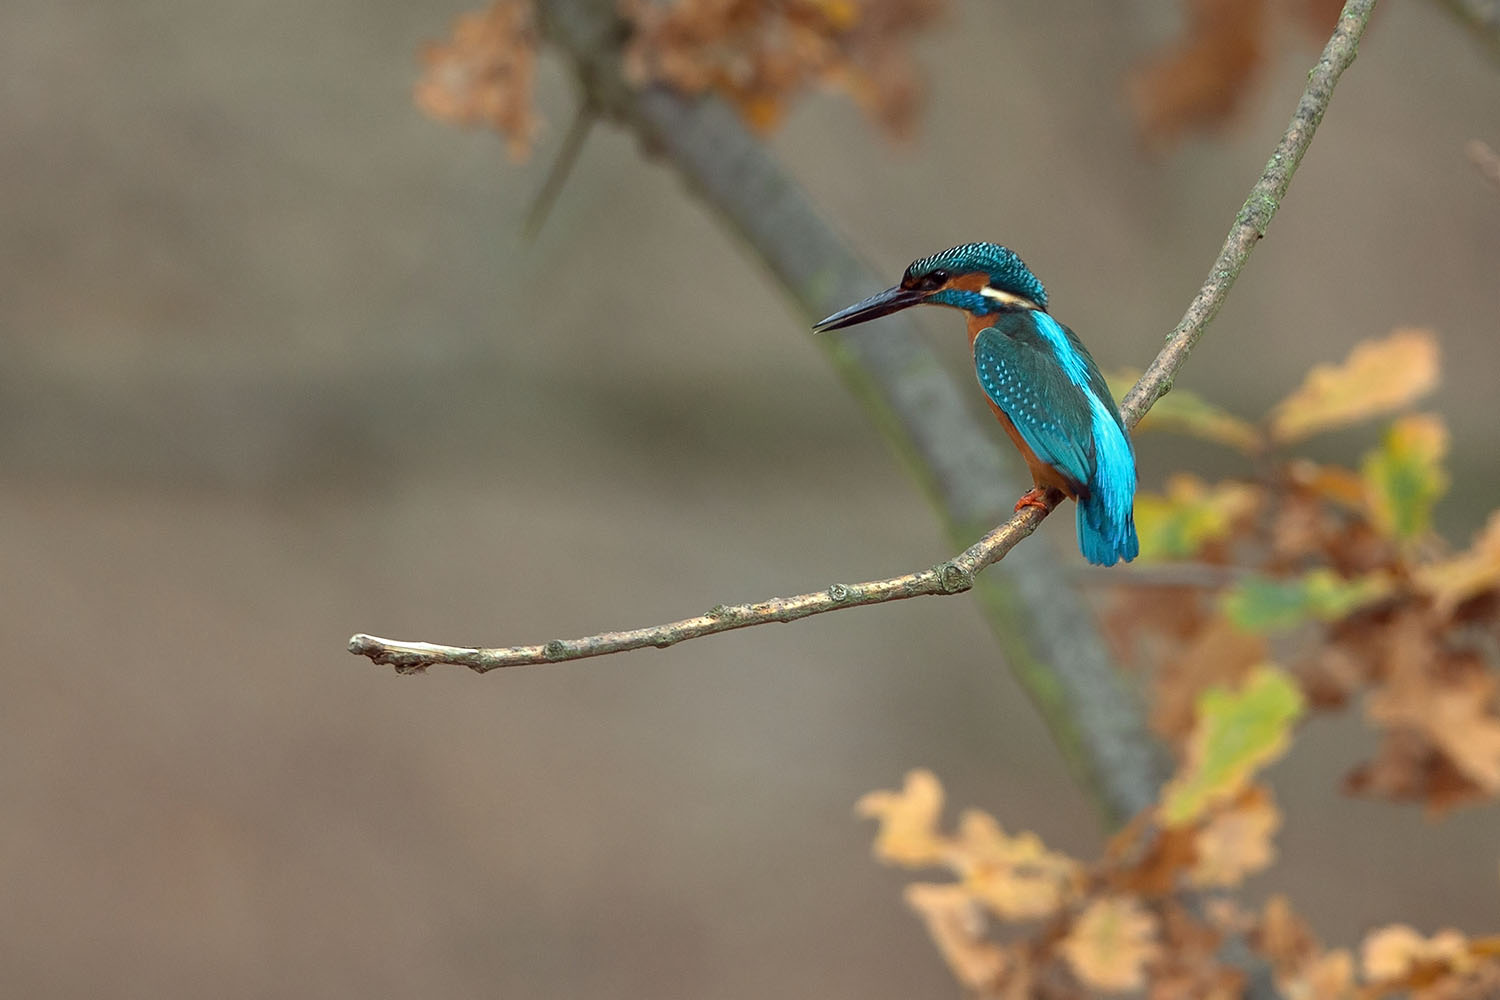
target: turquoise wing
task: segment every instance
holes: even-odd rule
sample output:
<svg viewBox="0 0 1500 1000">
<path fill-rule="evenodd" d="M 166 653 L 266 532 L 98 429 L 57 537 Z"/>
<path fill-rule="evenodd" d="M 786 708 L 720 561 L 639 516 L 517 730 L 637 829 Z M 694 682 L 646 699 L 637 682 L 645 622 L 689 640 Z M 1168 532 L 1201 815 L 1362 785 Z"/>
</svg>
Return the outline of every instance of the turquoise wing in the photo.
<svg viewBox="0 0 1500 1000">
<path fill-rule="evenodd" d="M 1039 458 L 1061 473 L 1077 495 L 1077 525 L 1080 550 L 1090 562 L 1107 566 L 1133 559 L 1140 549 L 1132 515 L 1137 476 L 1133 451 L 1116 405 L 1096 365 L 1075 334 L 1043 313 L 1027 311 L 1002 314 L 991 328 L 981 331 L 975 339 L 974 356 L 980 383 L 993 402 L 1008 416 L 1023 440 Z"/>
<path fill-rule="evenodd" d="M 978 380 L 989 398 L 1008 416 L 1027 445 L 1042 460 L 1056 469 L 1080 497 L 1088 497 L 1095 471 L 1093 412 L 1086 392 L 1071 380 L 1050 346 L 1037 329 L 1030 311 L 999 314 L 994 326 L 980 331 L 974 342 L 974 361 Z"/>
</svg>

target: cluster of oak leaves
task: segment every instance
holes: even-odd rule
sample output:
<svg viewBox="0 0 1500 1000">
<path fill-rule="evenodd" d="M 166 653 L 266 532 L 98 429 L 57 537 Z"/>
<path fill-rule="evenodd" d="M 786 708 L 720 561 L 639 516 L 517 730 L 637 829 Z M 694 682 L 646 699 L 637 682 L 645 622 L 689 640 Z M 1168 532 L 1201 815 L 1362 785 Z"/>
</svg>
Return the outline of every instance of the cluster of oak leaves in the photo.
<svg viewBox="0 0 1500 1000">
<path fill-rule="evenodd" d="M 1093 865 L 1050 851 L 1032 834 L 1009 835 L 987 813 L 966 811 L 951 834 L 939 830 L 943 791 L 934 775 L 913 771 L 901 791 L 871 793 L 858 806 L 880 824 L 875 853 L 892 864 L 950 870 L 955 881 L 911 884 L 906 893 L 960 982 L 981 997 L 1061 999 L 1143 989 L 1154 1000 L 1240 996 L 1244 973 L 1220 960 L 1223 941 L 1240 937 L 1269 962 L 1283 995 L 1299 1000 L 1364 1000 L 1407 991 L 1418 1000 L 1461 1000 L 1500 996 L 1500 940 L 1393 926 L 1371 932 L 1356 952 L 1322 947 L 1283 896 L 1250 913 L 1218 893 L 1271 864 L 1281 814 L 1256 772 L 1287 749 L 1294 724 L 1309 710 L 1337 709 L 1357 700 L 1383 739 L 1374 757 L 1347 776 L 1348 792 L 1424 802 L 1434 812 L 1500 793 L 1500 511 L 1467 551 L 1450 554 L 1430 530 L 1430 510 L 1446 489 L 1447 428 L 1435 414 L 1398 415 L 1356 470 L 1290 457 L 1288 448 L 1319 432 L 1402 410 L 1437 384 L 1439 354 L 1429 332 L 1404 329 L 1357 349 L 1341 366 L 1318 369 L 1259 424 L 1242 421 L 1181 390 L 1159 401 L 1141 428 L 1175 429 L 1245 453 L 1255 471 L 1249 478 L 1210 484 L 1182 474 L 1136 505 L 1144 565 L 1177 566 L 1179 583 L 1122 590 L 1105 623 L 1123 661 L 1147 666 L 1154 729 L 1176 750 L 1181 767 L 1155 807 L 1127 826 Z M 623 63 L 632 80 L 725 97 L 758 129 L 774 128 L 793 99 L 815 86 L 841 88 L 893 135 L 910 130 L 921 89 L 907 47 L 914 33 L 940 16 L 944 0 L 617 0 L 629 31 Z M 1228 117 L 1264 61 L 1274 18 L 1288 15 L 1324 32 L 1341 6 L 1337 0 L 1188 0 L 1182 39 L 1143 63 L 1127 87 L 1143 137 L 1157 144 Z M 498 130 L 517 158 L 528 153 L 538 128 L 532 90 L 539 34 L 534 0 L 502 0 L 457 19 L 451 40 L 427 47 L 416 102 L 437 119 Z M 991 934 L 990 924 L 1012 925 L 1004 943 Z"/>
<path fill-rule="evenodd" d="M 890 134 L 903 135 L 913 124 L 921 96 L 920 79 L 907 48 L 913 34 L 938 17 L 943 0 L 673 0 L 618 0 L 618 14 L 630 28 L 624 52 L 624 71 L 634 84 L 663 83 L 689 94 L 715 93 L 731 102 L 751 125 L 765 132 L 779 123 L 790 101 L 815 86 L 835 88 L 852 95 Z M 417 105 L 435 118 L 466 126 L 489 127 L 506 136 L 513 158 L 526 155 L 538 128 L 531 87 L 539 38 L 534 0 L 498 0 L 488 8 L 459 16 L 450 41 L 427 46 L 422 55 L 426 70 L 416 89 Z"/>
<path fill-rule="evenodd" d="M 984 812 L 964 812 L 953 834 L 938 831 L 942 789 L 929 772 L 912 772 L 902 791 L 870 793 L 858 809 L 881 823 L 875 854 L 893 865 L 947 868 L 956 881 L 912 884 L 906 894 L 960 981 L 980 996 L 1066 998 L 1144 989 L 1150 998 L 1240 997 L 1244 972 L 1219 961 L 1220 944 L 1238 935 L 1269 962 L 1284 995 L 1299 1000 L 1351 1000 L 1409 993 L 1420 1000 L 1478 1000 L 1500 996 L 1500 936 L 1473 940 L 1451 929 L 1429 937 L 1400 924 L 1370 932 L 1357 952 L 1322 948 L 1283 896 L 1273 897 L 1260 912 L 1247 912 L 1214 890 L 1230 889 L 1272 863 L 1280 813 L 1256 772 L 1287 749 L 1293 726 L 1306 711 L 1340 708 L 1361 697 L 1367 720 L 1382 733 L 1379 750 L 1346 779 L 1351 793 L 1421 801 L 1433 812 L 1500 794 L 1500 511 L 1465 552 L 1449 553 L 1430 530 L 1430 510 L 1446 489 L 1446 426 L 1433 414 L 1395 416 L 1356 470 L 1290 456 L 1288 448 L 1317 433 L 1406 408 L 1438 382 L 1438 350 L 1429 331 L 1406 329 L 1360 346 L 1341 365 L 1318 368 L 1258 425 L 1240 420 L 1181 390 L 1163 398 L 1141 427 L 1186 432 L 1246 453 L 1253 476 L 1212 484 L 1180 474 L 1161 495 L 1142 495 L 1137 506 L 1143 565 L 1162 574 L 1166 586 L 1120 588 L 1106 624 L 1124 659 L 1149 665 L 1153 728 L 1175 749 L 1180 769 L 1155 806 L 1112 839 L 1102 859 L 1089 865 L 1049 850 L 1032 833 L 1008 834 Z M 988 933 L 991 921 L 1028 928 L 1001 944 Z"/>
<path fill-rule="evenodd" d="M 947 0 L 615 0 L 629 33 L 624 49 L 624 73 L 635 84 L 662 83 L 689 94 L 714 93 L 731 102 L 752 126 L 764 132 L 777 126 L 794 100 L 816 87 L 848 93 L 884 131 L 897 138 L 911 134 L 922 100 L 922 81 L 910 52 L 911 41 L 944 14 Z M 1183 35 L 1144 61 L 1127 82 L 1127 93 L 1144 141 L 1162 147 L 1189 130 L 1216 125 L 1233 113 L 1266 61 L 1280 21 L 1290 21 L 1322 36 L 1334 22 L 1342 0 L 1185 0 Z M 535 0 L 497 0 L 487 8 L 457 17 L 450 40 L 426 46 L 422 54 L 425 71 L 416 88 L 416 103 L 434 118 L 463 126 L 492 128 L 507 138 L 511 156 L 522 159 L 531 148 L 540 125 L 532 94 L 539 35 Z"/>
</svg>

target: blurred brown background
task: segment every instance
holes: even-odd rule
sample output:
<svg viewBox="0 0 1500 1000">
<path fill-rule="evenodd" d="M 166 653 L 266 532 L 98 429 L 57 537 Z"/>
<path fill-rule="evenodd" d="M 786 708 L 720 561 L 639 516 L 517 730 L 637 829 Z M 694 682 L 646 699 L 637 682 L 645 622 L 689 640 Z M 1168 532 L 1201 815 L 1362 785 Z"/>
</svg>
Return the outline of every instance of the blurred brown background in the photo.
<svg viewBox="0 0 1500 1000">
<path fill-rule="evenodd" d="M 905 570 L 949 555 L 931 515 L 758 266 L 625 135 L 599 128 L 542 237 L 528 247 L 517 231 L 572 109 L 572 86 L 557 61 L 545 63 L 538 91 L 551 127 L 530 165 L 507 165 L 498 138 L 436 126 L 410 106 L 415 55 L 465 4 L 11 0 L 0 8 L 0 623 L 6 673 L 0 715 L 0 990 L 5 996 L 950 997 L 957 988 L 898 893 L 905 876 L 878 868 L 851 803 L 920 764 L 937 770 L 957 803 L 979 805 L 1067 850 L 1094 852 L 1099 828 L 967 601 L 930 599 L 597 661 L 476 677 L 455 669 L 404 679 L 343 652 L 349 633 L 484 643 L 528 642 L 679 617 L 713 605 Z M 1177 27 L 1175 3 L 965 2 L 920 45 L 933 98 L 917 143 L 892 149 L 843 100 L 809 100 L 773 143 L 838 226 L 892 277 L 910 258 L 973 238 L 999 239 L 1020 250 L 1106 366 L 1144 363 L 1185 306 L 1294 103 L 1318 43 L 1291 33 L 1234 126 L 1152 160 L 1133 136 L 1120 81 Z M 1460 542 L 1500 500 L 1494 382 L 1500 357 L 1500 198 L 1463 158 L 1466 139 L 1500 140 L 1500 66 L 1433 2 L 1383 8 L 1268 238 L 1186 372 L 1184 383 L 1254 417 L 1307 369 L 1399 324 L 1433 325 L 1443 339 L 1456 487 L 1439 514 Z M 1368 742 L 1357 718 L 1314 721 L 1274 776 L 1287 816 L 1280 864 L 1254 891 L 1288 888 L 1330 942 L 1388 920 L 1493 932 L 1500 923 L 1500 815 L 1490 806 L 1428 824 L 1416 809 L 1343 800 L 1332 790 Z M 1142 442 L 1148 484 L 1173 467 L 1233 471 L 1213 452 L 1154 436 Z M 1056 518 L 1038 541 L 1073 559 L 1071 518 Z M 956 320 L 922 317 L 960 365 Z M 1369 432 L 1331 437 L 1325 454 L 1352 456 Z"/>
</svg>

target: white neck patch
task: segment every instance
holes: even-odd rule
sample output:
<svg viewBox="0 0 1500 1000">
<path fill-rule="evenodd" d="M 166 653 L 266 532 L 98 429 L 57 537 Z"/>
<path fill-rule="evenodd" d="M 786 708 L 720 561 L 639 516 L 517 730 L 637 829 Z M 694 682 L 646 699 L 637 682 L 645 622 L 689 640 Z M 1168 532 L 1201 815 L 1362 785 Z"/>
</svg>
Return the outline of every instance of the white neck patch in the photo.
<svg viewBox="0 0 1500 1000">
<path fill-rule="evenodd" d="M 980 289 L 980 294 L 986 297 L 994 299 L 1009 307 L 1023 309 L 1036 310 L 1040 307 L 1030 299 L 986 285 Z"/>
</svg>

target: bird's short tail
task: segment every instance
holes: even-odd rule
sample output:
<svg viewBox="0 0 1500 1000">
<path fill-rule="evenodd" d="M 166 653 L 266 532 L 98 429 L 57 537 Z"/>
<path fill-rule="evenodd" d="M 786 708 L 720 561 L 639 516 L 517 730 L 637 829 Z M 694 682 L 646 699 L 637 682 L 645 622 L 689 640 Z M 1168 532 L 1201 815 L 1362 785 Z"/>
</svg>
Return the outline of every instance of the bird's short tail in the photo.
<svg viewBox="0 0 1500 1000">
<path fill-rule="evenodd" d="M 1088 496 L 1080 499 L 1077 505 L 1077 532 L 1080 549 L 1090 563 L 1111 567 L 1119 560 L 1130 561 L 1139 554 L 1139 543 L 1133 519 L 1133 497 L 1127 496 L 1124 504 L 1110 504 L 1105 491 L 1096 490 Z"/>
</svg>

